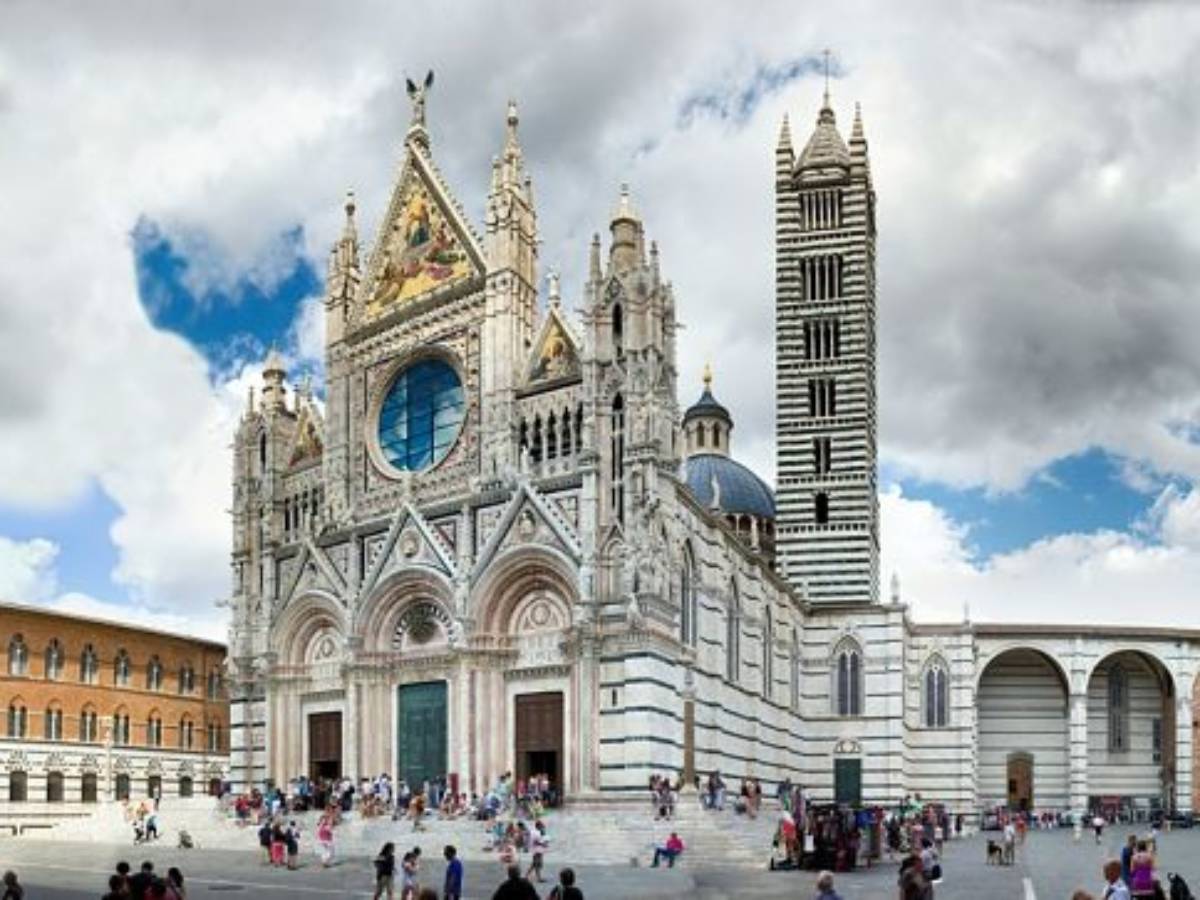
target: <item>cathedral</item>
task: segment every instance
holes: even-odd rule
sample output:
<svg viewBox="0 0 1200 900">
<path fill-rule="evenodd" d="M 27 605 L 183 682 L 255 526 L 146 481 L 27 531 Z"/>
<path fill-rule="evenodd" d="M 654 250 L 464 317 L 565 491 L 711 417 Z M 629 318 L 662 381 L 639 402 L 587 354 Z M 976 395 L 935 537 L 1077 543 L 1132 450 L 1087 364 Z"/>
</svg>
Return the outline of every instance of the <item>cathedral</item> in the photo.
<svg viewBox="0 0 1200 900">
<path fill-rule="evenodd" d="M 361 245 L 353 196 L 327 266 L 324 402 L 304 388 L 289 398 L 287 373 L 277 353 L 269 356 L 234 437 L 232 587 L 228 677 L 231 700 L 231 772 L 237 786 L 279 784 L 299 775 L 355 778 L 386 772 L 414 783 L 443 774 L 462 791 L 484 791 L 501 773 L 548 774 L 568 802 L 642 797 L 650 774 L 757 776 L 767 791 L 786 778 L 820 801 L 893 804 L 912 794 L 971 816 L 994 805 L 1040 810 L 1192 808 L 1192 686 L 1200 661 L 1200 634 L 1127 629 L 914 622 L 895 582 L 880 596 L 876 458 L 876 200 L 863 121 L 857 109 L 845 138 L 827 93 L 802 144 L 784 119 L 774 153 L 777 484 L 774 489 L 736 459 L 736 415 L 719 401 L 720 383 L 694 360 L 677 359 L 678 315 L 689 308 L 628 189 L 620 189 L 604 235 L 591 238 L 585 283 L 569 287 L 539 269 L 538 215 L 512 102 L 498 137 L 482 224 L 470 221 L 439 170 L 425 107 L 433 76 L 408 86 L 413 111 L 391 195 L 373 241 Z"/>
</svg>

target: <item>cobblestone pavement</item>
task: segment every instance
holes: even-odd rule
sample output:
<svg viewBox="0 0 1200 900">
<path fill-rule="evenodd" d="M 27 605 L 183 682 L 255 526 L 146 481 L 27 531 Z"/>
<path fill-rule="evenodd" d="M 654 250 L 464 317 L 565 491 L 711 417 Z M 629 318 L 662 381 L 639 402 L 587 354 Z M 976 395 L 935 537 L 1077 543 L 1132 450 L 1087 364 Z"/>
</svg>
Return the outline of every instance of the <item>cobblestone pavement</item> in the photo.
<svg viewBox="0 0 1200 900">
<path fill-rule="evenodd" d="M 178 864 L 187 876 L 192 898 L 220 893 L 249 894 L 263 898 L 370 897 L 371 873 L 368 858 L 349 858 L 333 869 L 323 870 L 306 854 L 303 869 L 292 873 L 265 867 L 255 852 L 218 850 L 179 851 L 162 845 L 147 848 L 94 844 L 0 840 L 0 870 L 11 867 L 20 873 L 30 900 L 70 900 L 99 897 L 108 874 L 120 858 L 137 865 L 144 859 L 153 860 L 160 871 Z M 936 889 L 937 900 L 1065 900 L 1076 887 L 1085 887 L 1100 895 L 1100 862 L 1116 850 L 1127 829 L 1108 832 L 1099 847 L 1089 835 L 1076 844 L 1069 831 L 1031 832 L 1013 867 L 986 866 L 984 861 L 986 834 L 950 844 L 944 854 L 945 879 Z M 706 860 L 687 869 L 652 869 L 623 866 L 577 866 L 587 900 L 627 900 L 633 898 L 696 900 L 807 898 L 812 895 L 815 873 L 722 868 L 718 860 Z M 837 888 L 845 900 L 894 900 L 897 864 L 889 861 L 880 866 L 837 876 Z M 1180 871 L 1194 888 L 1200 885 L 1200 830 L 1163 835 L 1160 839 L 1160 865 L 1164 871 Z M 467 865 L 467 897 L 488 899 L 504 875 L 496 862 L 472 862 Z M 442 872 L 440 860 L 423 865 L 422 882 L 440 887 Z M 566 860 L 547 860 L 549 878 Z M 550 888 L 549 881 L 540 888 L 544 896 Z"/>
</svg>

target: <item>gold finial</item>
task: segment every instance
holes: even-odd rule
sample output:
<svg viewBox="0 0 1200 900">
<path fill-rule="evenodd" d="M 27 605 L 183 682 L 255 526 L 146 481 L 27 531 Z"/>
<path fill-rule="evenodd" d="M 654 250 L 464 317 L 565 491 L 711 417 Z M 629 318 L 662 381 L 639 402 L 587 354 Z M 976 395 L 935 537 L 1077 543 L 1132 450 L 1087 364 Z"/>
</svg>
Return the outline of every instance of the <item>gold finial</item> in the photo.
<svg viewBox="0 0 1200 900">
<path fill-rule="evenodd" d="M 704 367 L 702 378 L 706 390 L 710 389 L 713 376 L 711 366 L 707 361 Z"/>
</svg>

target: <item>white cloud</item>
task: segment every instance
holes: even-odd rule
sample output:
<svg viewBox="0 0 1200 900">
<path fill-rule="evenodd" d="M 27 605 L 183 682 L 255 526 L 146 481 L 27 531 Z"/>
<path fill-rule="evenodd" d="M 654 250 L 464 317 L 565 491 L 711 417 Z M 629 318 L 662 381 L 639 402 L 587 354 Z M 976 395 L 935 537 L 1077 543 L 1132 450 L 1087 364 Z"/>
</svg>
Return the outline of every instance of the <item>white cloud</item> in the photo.
<svg viewBox="0 0 1200 900">
<path fill-rule="evenodd" d="M 1098 446 L 1131 459 L 1129 472 L 1200 474 L 1200 362 L 1190 337 L 1198 332 L 1200 136 L 1200 14 L 1181 7 L 926 4 L 889 14 L 874 3 L 845 3 L 796 15 L 792 3 L 705 9 L 680 2 L 589 10 L 531 2 L 528 16 L 491 3 L 460 11 L 385 4 L 339 12 L 296 4 L 247 6 L 232 33 L 203 8 L 147 3 L 134 13 L 30 3 L 8 11 L 0 44 L 0 190 L 0 453 L 0 502 L 62 505 L 96 479 L 123 510 L 112 532 L 120 557 L 117 576 L 144 603 L 196 616 L 227 589 L 228 434 L 251 373 L 212 388 L 201 357 L 181 339 L 153 331 L 137 301 L 128 233 L 144 215 L 193 254 L 192 287 L 221 287 L 246 274 L 268 288 L 291 264 L 277 237 L 300 223 L 318 271 L 340 228 L 343 190 L 357 188 L 362 236 L 369 242 L 394 173 L 407 116 L 402 73 L 438 69 L 429 111 L 435 158 L 477 220 L 509 95 L 522 101 L 522 137 L 538 200 L 543 262 L 562 268 L 568 305 L 577 297 L 591 231 L 602 230 L 619 181 L 631 181 L 680 301 L 682 402 L 694 399 L 704 359 L 714 362 L 717 392 L 736 417 L 735 450 L 765 476 L 773 472 L 772 151 L 781 114 L 790 110 L 796 142 L 804 141 L 820 95 L 815 77 L 761 97 L 743 119 L 679 114 L 686 100 L 706 93 L 735 98 L 760 72 L 835 41 L 844 76 L 833 89 L 843 127 L 854 100 L 862 100 L 879 200 L 881 453 L 905 471 L 954 484 L 1013 489 L 1059 456 Z M 321 315 L 310 303 L 296 330 L 297 358 L 317 356 Z"/>
<path fill-rule="evenodd" d="M 0 536 L 0 601 L 21 602 L 38 602 L 51 596 L 56 586 L 54 565 L 59 549 L 53 542 L 39 538 L 26 541 L 16 541 Z"/>
<path fill-rule="evenodd" d="M 915 619 L 926 621 L 961 621 L 966 604 L 974 621 L 1131 624 L 1138 625 L 1169 624 L 1176 627 L 1200 628 L 1200 491 L 1180 492 L 1170 488 L 1163 494 L 1143 536 L 1106 530 L 1058 535 L 980 563 L 972 562 L 967 530 L 930 502 L 905 498 L 897 487 L 881 495 L 883 573 L 900 573 L 902 600 L 911 605 Z"/>
</svg>

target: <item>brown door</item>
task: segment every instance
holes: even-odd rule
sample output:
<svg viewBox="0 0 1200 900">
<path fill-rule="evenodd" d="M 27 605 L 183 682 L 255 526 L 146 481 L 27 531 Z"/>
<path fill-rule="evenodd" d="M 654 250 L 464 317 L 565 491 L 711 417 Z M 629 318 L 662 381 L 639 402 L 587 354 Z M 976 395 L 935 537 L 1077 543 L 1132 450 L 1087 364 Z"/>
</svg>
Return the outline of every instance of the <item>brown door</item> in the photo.
<svg viewBox="0 0 1200 900">
<path fill-rule="evenodd" d="M 341 777 L 342 735 L 341 712 L 328 712 L 310 714 L 308 718 L 309 732 L 309 743 L 310 777 L 314 779 L 325 778 L 335 779 Z"/>
<path fill-rule="evenodd" d="M 1031 811 L 1033 807 L 1033 756 L 1023 752 L 1017 752 L 1009 755 L 1007 762 L 1008 804 L 1011 811 Z"/>
<path fill-rule="evenodd" d="M 532 775 L 547 774 L 550 778 L 554 789 L 561 795 L 562 790 L 563 752 L 563 695 L 560 691 L 518 695 L 515 699 L 515 753 L 518 779 L 527 779 Z"/>
</svg>

